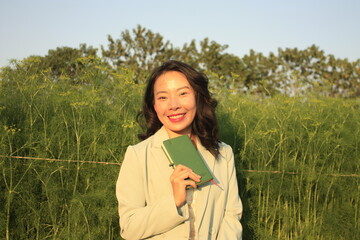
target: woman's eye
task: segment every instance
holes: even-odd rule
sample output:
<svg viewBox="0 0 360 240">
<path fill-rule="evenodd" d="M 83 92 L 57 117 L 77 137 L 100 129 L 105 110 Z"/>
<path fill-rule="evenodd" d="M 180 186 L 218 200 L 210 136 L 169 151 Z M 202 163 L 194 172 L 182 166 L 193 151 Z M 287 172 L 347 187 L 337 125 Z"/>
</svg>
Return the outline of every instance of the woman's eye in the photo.
<svg viewBox="0 0 360 240">
<path fill-rule="evenodd" d="M 159 99 L 157 100 L 163 100 L 167 98 L 165 96 L 161 96 L 157 98 Z"/>
<path fill-rule="evenodd" d="M 187 92 L 184 92 L 180 93 L 181 96 L 186 95 L 189 93 Z"/>
</svg>

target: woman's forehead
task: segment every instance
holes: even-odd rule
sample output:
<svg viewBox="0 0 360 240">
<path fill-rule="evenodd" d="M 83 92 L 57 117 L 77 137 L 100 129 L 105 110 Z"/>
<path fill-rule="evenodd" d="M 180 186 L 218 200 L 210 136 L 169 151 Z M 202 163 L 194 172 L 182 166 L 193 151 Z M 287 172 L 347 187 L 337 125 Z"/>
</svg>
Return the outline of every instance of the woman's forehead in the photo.
<svg viewBox="0 0 360 240">
<path fill-rule="evenodd" d="M 175 71 L 170 71 L 164 73 L 157 78 L 154 84 L 154 89 L 159 88 L 176 89 L 187 86 L 191 88 L 191 86 L 185 75 L 183 73 Z"/>
</svg>

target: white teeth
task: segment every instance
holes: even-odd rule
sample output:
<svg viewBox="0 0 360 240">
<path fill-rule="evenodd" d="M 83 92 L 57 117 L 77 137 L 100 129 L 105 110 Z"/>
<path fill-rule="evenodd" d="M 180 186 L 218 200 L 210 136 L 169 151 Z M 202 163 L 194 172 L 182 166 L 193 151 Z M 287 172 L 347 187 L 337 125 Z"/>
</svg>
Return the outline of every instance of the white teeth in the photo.
<svg viewBox="0 0 360 240">
<path fill-rule="evenodd" d="M 173 119 L 177 119 L 182 117 L 186 114 L 180 114 L 182 115 L 169 116 L 169 118 Z"/>
</svg>

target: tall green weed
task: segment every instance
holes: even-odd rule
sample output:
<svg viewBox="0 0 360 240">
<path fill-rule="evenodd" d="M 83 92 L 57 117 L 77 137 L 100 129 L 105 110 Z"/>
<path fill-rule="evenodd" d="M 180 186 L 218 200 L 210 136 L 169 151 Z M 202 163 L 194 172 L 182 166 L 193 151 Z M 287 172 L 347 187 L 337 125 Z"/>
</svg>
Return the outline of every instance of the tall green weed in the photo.
<svg viewBox="0 0 360 240">
<path fill-rule="evenodd" d="M 240 189 L 245 208 L 244 213 L 245 234 L 261 239 L 356 239 L 359 235 L 360 226 L 359 213 L 360 188 L 359 190 L 360 177 L 359 173 L 360 167 L 359 147 L 360 127 L 360 103 L 355 100 L 349 100 L 326 98 L 296 98 L 280 97 L 269 99 L 258 99 L 251 97 L 228 96 L 221 99 L 219 114 L 224 140 L 229 142 L 234 148 L 239 175 Z"/>
<path fill-rule="evenodd" d="M 115 183 L 125 149 L 128 145 L 138 142 L 137 135 L 141 130 L 134 120 L 141 105 L 143 86 L 134 84 L 134 73 L 125 68 L 113 73 L 100 66 L 89 68 L 76 84 L 64 79 L 52 79 L 45 71 L 39 72 L 29 67 L 36 63 L 19 63 L 15 72 L 9 69 L 1 71 L 0 94 L 0 167 L 1 172 L 0 193 L 0 237 L 6 239 L 117 239 L 119 235 Z M 221 139 L 232 146 L 235 154 L 240 193 L 244 206 L 244 215 L 242 221 L 244 228 L 244 239 L 356 239 L 360 229 L 360 183 L 359 149 L 360 125 L 360 101 L 317 97 L 299 98 L 280 97 L 261 99 L 251 96 L 238 96 L 226 91 L 216 95 L 220 103 L 217 110 L 221 131 Z"/>
</svg>

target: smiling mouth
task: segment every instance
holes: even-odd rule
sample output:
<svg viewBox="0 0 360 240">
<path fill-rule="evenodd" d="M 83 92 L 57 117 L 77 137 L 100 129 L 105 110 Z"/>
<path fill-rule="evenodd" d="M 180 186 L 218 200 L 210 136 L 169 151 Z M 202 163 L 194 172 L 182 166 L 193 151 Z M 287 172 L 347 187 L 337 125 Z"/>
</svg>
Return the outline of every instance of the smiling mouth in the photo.
<svg viewBox="0 0 360 240">
<path fill-rule="evenodd" d="M 182 119 L 186 114 L 187 113 L 182 113 L 184 114 L 181 114 L 171 115 L 167 117 L 171 120 L 176 120 L 174 121 Z"/>
</svg>

